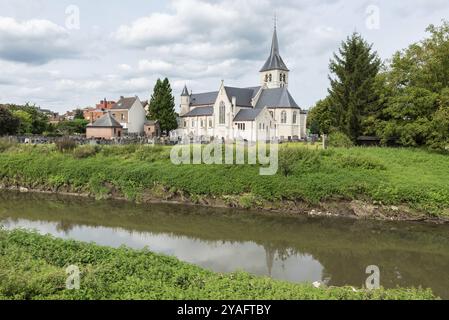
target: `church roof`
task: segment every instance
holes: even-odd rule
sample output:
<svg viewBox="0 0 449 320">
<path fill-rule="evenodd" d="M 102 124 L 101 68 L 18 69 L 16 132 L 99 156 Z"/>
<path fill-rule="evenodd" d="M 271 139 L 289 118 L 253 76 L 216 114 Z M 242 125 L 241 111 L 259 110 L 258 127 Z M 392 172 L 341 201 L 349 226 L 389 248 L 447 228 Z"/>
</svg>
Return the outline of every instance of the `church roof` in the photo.
<svg viewBox="0 0 449 320">
<path fill-rule="evenodd" d="M 256 109 L 250 108 L 252 109 L 241 109 L 237 115 L 235 117 L 233 121 L 235 122 L 242 121 L 254 121 L 259 115 L 262 111 L 263 110 L 262 108 Z"/>
<path fill-rule="evenodd" d="M 196 94 L 192 94 L 190 99 L 191 103 L 192 106 L 199 105 L 212 105 L 214 104 L 216 100 L 218 95 L 218 91 L 214 91 L 216 92 L 209 92 Z"/>
<path fill-rule="evenodd" d="M 252 106 L 251 101 L 257 94 L 261 87 L 239 88 L 233 87 L 229 87 L 225 86 L 226 93 L 230 101 L 232 101 L 232 97 L 236 97 L 237 106 L 241 106 L 248 107 Z M 215 92 L 210 92 L 195 94 L 191 94 L 191 106 L 206 106 L 215 104 L 219 91 L 213 91 Z"/>
<path fill-rule="evenodd" d="M 256 95 L 261 87 L 242 88 L 230 87 L 225 87 L 226 92 L 230 101 L 232 102 L 232 98 L 236 96 L 236 102 L 237 106 L 251 107 L 252 105 L 252 100 Z"/>
<path fill-rule="evenodd" d="M 208 116 L 212 116 L 213 114 L 213 106 L 208 106 L 206 107 L 198 107 L 192 110 L 186 114 L 181 117 L 191 117 Z"/>
<path fill-rule="evenodd" d="M 282 88 L 263 89 L 263 90 L 256 104 L 256 108 L 262 108 L 266 107 L 271 108 L 291 108 L 300 109 L 300 108 L 295 101 L 289 92 L 287 88 L 281 87 Z"/>
<path fill-rule="evenodd" d="M 278 70 L 289 71 L 282 58 L 280 55 L 279 49 L 279 45 L 278 40 L 276 27 L 275 27 L 273 35 L 271 50 L 270 55 L 267 60 L 266 62 L 260 71 L 261 72 L 263 72 L 271 70 Z"/>
<path fill-rule="evenodd" d="M 88 127 L 105 127 L 112 128 L 116 127 L 118 128 L 122 128 L 122 127 L 118 121 L 116 120 L 115 119 L 109 111 L 108 113 L 107 113 L 92 124 L 89 124 Z"/>
</svg>

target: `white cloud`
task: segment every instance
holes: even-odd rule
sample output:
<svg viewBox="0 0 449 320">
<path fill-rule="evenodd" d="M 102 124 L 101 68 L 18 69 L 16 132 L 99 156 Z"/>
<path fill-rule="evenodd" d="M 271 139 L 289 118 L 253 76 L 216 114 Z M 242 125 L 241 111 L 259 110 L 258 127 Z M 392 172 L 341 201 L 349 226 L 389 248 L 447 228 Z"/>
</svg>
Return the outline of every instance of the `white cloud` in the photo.
<svg viewBox="0 0 449 320">
<path fill-rule="evenodd" d="M 55 59 L 72 58 L 79 56 L 79 52 L 71 42 L 67 30 L 48 20 L 41 20 L 33 19 L 20 22 L 13 18 L 9 17 L 0 17 L 0 59 L 33 64 L 43 64 Z"/>
</svg>

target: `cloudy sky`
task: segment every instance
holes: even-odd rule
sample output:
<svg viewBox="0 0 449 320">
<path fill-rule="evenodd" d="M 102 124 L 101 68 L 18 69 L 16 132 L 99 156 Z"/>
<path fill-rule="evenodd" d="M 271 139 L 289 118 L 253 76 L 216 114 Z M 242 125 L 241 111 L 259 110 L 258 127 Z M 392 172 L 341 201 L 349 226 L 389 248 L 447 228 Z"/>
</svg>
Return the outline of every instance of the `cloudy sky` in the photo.
<svg viewBox="0 0 449 320">
<path fill-rule="evenodd" d="M 365 0 L 171 0 L 164 1 L 144 0 L 0 0 L 0 103 L 21 103 L 30 102 L 61 112 L 74 108 L 92 105 L 105 97 L 113 101 L 122 95 L 137 95 L 143 99 L 148 98 L 158 77 L 170 77 L 174 93 L 178 97 L 185 83 L 194 92 L 217 90 L 223 78 L 228 86 L 253 86 L 259 84 L 259 70 L 268 56 L 273 28 L 273 15 L 277 14 L 281 54 L 291 71 L 289 88 L 299 104 L 306 109 L 326 95 L 329 58 L 345 37 L 354 31 L 360 32 L 374 47 L 383 59 L 387 59 L 395 52 L 424 37 L 426 25 L 439 24 L 442 19 L 449 16 L 449 4 L 447 0 L 411 0 L 407 1 Z"/>
</svg>

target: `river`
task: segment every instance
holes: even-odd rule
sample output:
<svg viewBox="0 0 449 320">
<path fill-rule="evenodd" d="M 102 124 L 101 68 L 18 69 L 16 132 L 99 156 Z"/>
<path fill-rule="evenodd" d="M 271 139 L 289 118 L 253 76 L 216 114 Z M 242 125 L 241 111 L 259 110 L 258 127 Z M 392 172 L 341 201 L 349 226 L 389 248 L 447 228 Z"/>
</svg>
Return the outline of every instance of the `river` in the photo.
<svg viewBox="0 0 449 320">
<path fill-rule="evenodd" d="M 123 245 L 137 249 L 147 247 L 152 251 L 174 256 L 182 260 L 218 272 L 230 272 L 242 270 L 255 274 L 298 283 L 322 281 L 332 286 L 349 285 L 362 288 L 368 276 L 365 269 L 372 264 L 380 268 L 380 283 L 384 288 L 405 287 L 416 287 L 431 288 L 435 294 L 449 300 L 449 225 L 397 222 L 386 222 L 324 217 L 320 218 L 288 216 L 245 211 L 165 204 L 141 205 L 120 201 L 95 201 L 90 199 L 52 195 L 0 192 L 0 224 L 9 229 L 19 228 L 34 229 L 43 234 L 51 234 L 60 238 L 80 240 L 115 247 Z"/>
</svg>

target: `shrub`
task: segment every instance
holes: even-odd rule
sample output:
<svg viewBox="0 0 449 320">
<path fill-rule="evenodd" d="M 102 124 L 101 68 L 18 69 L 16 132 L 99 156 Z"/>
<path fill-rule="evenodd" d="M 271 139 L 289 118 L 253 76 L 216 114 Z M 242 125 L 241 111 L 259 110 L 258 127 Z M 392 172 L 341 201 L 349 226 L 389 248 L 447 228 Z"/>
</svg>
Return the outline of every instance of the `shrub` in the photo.
<svg viewBox="0 0 449 320">
<path fill-rule="evenodd" d="M 85 145 L 83 146 L 79 146 L 74 150 L 73 155 L 75 158 L 80 159 L 87 158 L 93 156 L 94 156 L 100 151 L 100 147 L 98 146 Z"/>
<path fill-rule="evenodd" d="M 170 152 L 165 150 L 162 146 L 156 146 L 158 145 L 154 146 L 141 146 L 136 150 L 135 155 L 136 159 L 143 161 L 150 162 L 154 162 L 162 160 L 166 160 L 170 159 Z"/>
<path fill-rule="evenodd" d="M 10 140 L 6 138 L 0 138 L 0 152 L 4 152 L 17 145 L 17 143 Z"/>
<path fill-rule="evenodd" d="M 279 170 L 284 176 L 288 176 L 292 174 L 295 170 L 300 168 L 305 170 L 305 168 L 310 169 L 316 168 L 320 164 L 320 160 L 321 152 L 304 148 L 300 148 L 282 147 L 279 151 Z"/>
<path fill-rule="evenodd" d="M 55 143 L 58 150 L 58 151 L 62 152 L 71 151 L 75 149 L 77 145 L 77 142 L 69 138 L 64 137 L 64 138 L 57 140 Z"/>
<path fill-rule="evenodd" d="M 332 132 L 328 137 L 328 145 L 331 147 L 338 147 L 349 148 L 355 145 L 353 143 L 351 140 L 348 136 L 343 133 L 339 132 Z"/>
<path fill-rule="evenodd" d="M 135 153 L 139 146 L 135 144 L 131 144 L 127 145 L 120 145 L 106 146 L 102 148 L 102 154 L 105 156 L 129 156 Z"/>
</svg>

